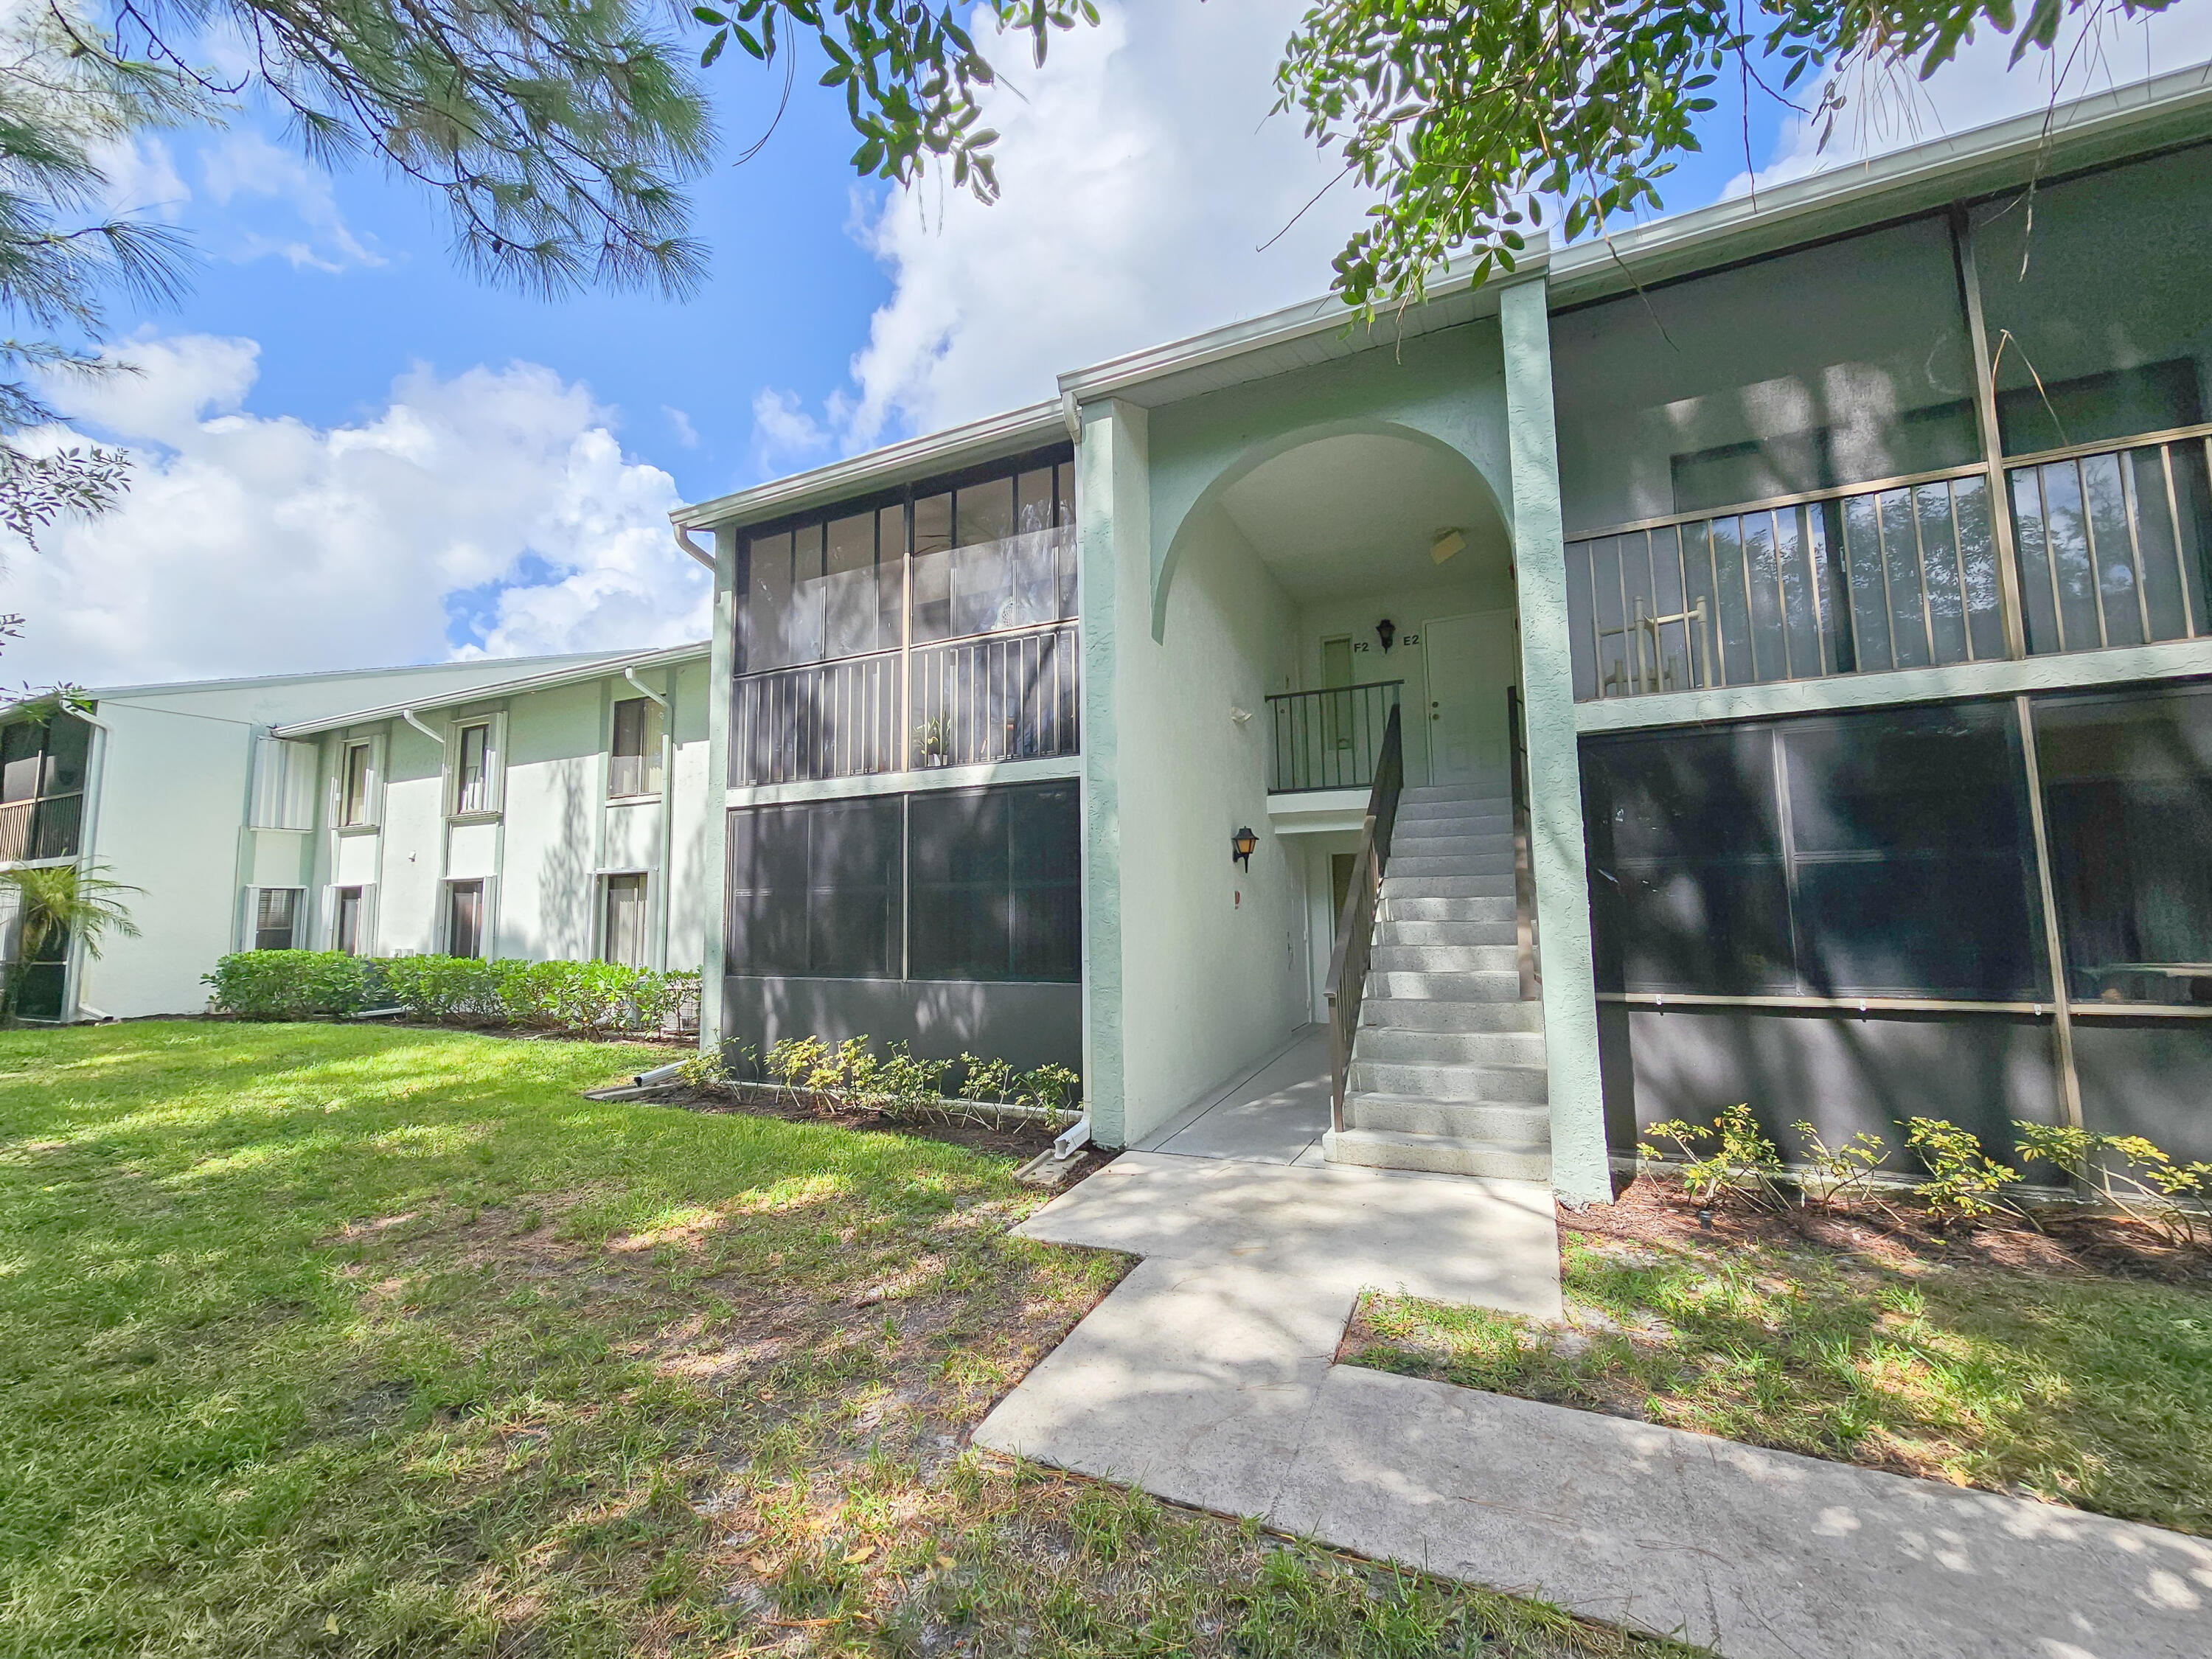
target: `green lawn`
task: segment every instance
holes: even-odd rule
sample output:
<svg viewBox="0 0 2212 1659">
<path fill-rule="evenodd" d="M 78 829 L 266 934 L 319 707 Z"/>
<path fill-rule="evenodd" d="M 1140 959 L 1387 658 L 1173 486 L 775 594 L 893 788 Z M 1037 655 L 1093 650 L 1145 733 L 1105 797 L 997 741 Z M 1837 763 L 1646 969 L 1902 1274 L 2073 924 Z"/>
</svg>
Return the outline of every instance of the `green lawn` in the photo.
<svg viewBox="0 0 2212 1659">
<path fill-rule="evenodd" d="M 1564 1231 L 1568 1325 L 1554 1328 L 1482 1310 L 1375 1296 L 1364 1302 L 1352 1340 L 1355 1363 L 1538 1400 L 1610 1411 L 1764 1445 L 2037 1498 L 2212 1535 L 2212 1291 L 2073 1273 L 2041 1274 L 1978 1266 L 1878 1263 L 1818 1249 L 1754 1244 L 1630 1244 Z"/>
<path fill-rule="evenodd" d="M 1655 1654 L 1667 1650 L 1534 1607 L 1337 1558 L 1085 1481 L 1007 1466 L 963 1449 L 965 1431 L 1115 1280 L 1118 1261 L 1017 1241 L 1007 1229 L 1042 1199 L 1010 1181 L 1010 1162 L 922 1139 L 579 1097 L 647 1056 L 619 1048 L 414 1031 L 178 1022 L 0 1036 L 0 1653 L 17 1655 L 927 1653 L 1212 1654 Z"/>
</svg>

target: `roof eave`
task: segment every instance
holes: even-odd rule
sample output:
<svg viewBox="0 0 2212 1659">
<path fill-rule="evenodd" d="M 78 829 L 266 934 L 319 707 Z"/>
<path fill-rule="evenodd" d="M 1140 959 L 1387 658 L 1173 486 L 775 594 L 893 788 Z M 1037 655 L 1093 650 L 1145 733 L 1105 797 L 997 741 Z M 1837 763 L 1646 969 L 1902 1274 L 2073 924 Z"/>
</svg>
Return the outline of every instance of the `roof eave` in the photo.
<svg viewBox="0 0 2212 1659">
<path fill-rule="evenodd" d="M 704 641 L 601 659 L 583 665 L 471 687 L 457 692 L 345 712 L 340 714 L 271 726 L 270 734 L 279 738 L 311 738 L 351 726 L 399 718 L 404 714 L 467 706 L 530 692 L 623 675 L 623 671 L 706 659 L 710 648 Z"/>
<path fill-rule="evenodd" d="M 733 494 L 678 508 L 670 515 L 681 542 L 684 531 L 745 526 L 938 473 L 1018 453 L 1067 435 L 1060 403 L 1057 399 L 1032 404 L 938 432 L 924 434 Z M 686 544 L 686 550 L 697 558 L 700 551 Z"/>
</svg>

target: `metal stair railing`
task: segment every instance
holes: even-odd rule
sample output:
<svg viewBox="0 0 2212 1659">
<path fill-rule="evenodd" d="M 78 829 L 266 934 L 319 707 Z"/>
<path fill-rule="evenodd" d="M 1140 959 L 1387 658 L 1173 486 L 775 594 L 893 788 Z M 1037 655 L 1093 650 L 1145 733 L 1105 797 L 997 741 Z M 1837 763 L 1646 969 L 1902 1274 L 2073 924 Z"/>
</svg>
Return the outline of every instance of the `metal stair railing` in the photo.
<svg viewBox="0 0 2212 1659">
<path fill-rule="evenodd" d="M 1510 788 L 1519 988 L 1522 1000 L 1532 1000 L 1540 994 L 1540 961 L 1538 950 L 1535 902 L 1531 850 L 1532 825 L 1522 703 L 1516 686 L 1507 687 L 1507 715 L 1510 762 Z"/>
<path fill-rule="evenodd" d="M 1331 1118 L 1333 1130 L 1343 1131 L 1350 1063 L 1372 950 L 1372 935 L 1404 779 L 1400 708 L 1394 705 L 1389 709 L 1348 890 L 1339 923 L 1325 989 L 1329 1012 L 1332 1073 Z"/>
</svg>

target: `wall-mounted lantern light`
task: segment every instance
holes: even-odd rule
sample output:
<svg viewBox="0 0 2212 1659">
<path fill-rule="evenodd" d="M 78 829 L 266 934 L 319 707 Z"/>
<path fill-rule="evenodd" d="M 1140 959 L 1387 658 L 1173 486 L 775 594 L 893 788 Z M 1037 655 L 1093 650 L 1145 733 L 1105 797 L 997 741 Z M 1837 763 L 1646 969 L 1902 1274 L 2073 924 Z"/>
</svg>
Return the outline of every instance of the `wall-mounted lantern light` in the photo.
<svg viewBox="0 0 2212 1659">
<path fill-rule="evenodd" d="M 1378 622 L 1376 630 L 1383 652 L 1387 654 L 1393 646 L 1397 632 L 1395 623 L 1386 617 Z"/>
<path fill-rule="evenodd" d="M 1258 837 L 1249 825 L 1239 828 L 1232 836 L 1232 862 L 1241 864 L 1249 872 L 1249 860 L 1258 846 Z"/>
</svg>

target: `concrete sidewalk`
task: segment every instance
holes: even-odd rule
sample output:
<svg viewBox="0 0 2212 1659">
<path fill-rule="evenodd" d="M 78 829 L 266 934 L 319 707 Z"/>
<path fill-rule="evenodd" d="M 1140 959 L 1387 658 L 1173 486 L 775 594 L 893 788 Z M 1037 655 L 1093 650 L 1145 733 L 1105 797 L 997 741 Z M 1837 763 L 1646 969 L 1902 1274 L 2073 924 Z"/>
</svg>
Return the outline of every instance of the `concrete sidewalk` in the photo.
<svg viewBox="0 0 2212 1659">
<path fill-rule="evenodd" d="M 2212 1544 L 2167 1531 L 1569 1409 L 1333 1364 L 1357 1292 L 1366 1286 L 1556 1317 L 1560 1306 L 1549 1190 L 1516 1183 L 1129 1153 L 1031 1218 L 1029 1237 L 1131 1251 L 1146 1260 L 983 1423 L 977 1443 L 1320 1539 L 1332 1546 L 1547 1600 L 1584 1614 L 1713 1644 L 1733 1659 L 1863 1659 L 1949 1655 L 2064 1659 L 2203 1659 L 2212 1651 Z"/>
</svg>

